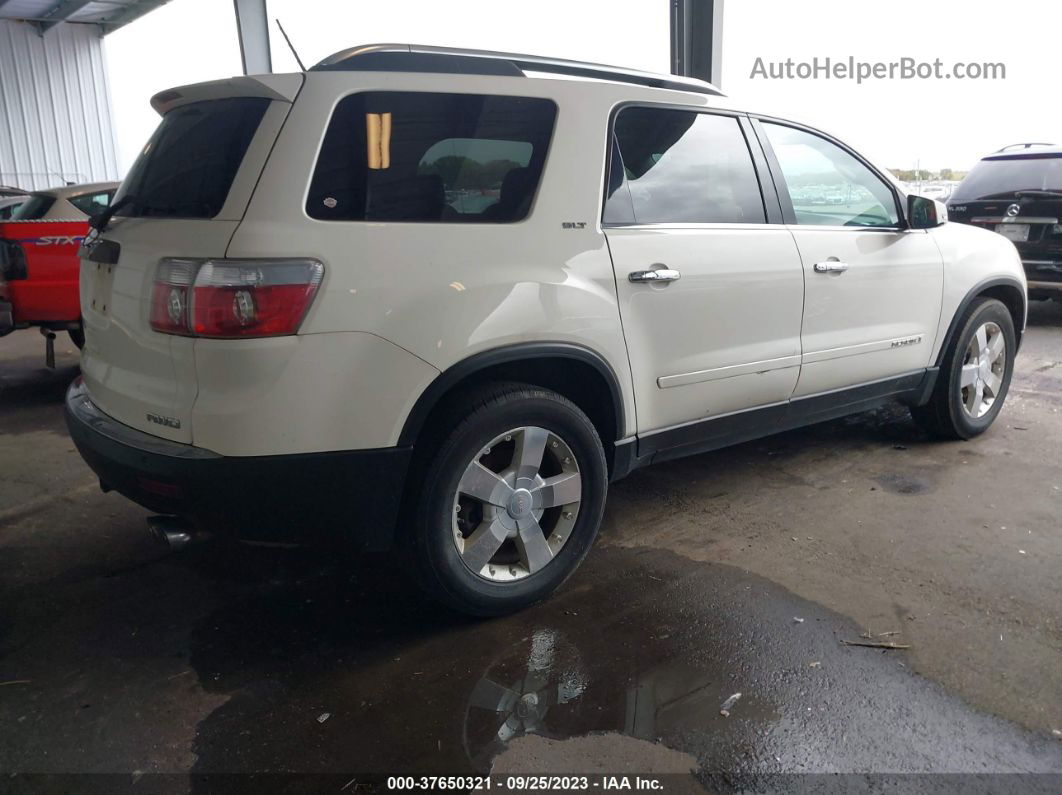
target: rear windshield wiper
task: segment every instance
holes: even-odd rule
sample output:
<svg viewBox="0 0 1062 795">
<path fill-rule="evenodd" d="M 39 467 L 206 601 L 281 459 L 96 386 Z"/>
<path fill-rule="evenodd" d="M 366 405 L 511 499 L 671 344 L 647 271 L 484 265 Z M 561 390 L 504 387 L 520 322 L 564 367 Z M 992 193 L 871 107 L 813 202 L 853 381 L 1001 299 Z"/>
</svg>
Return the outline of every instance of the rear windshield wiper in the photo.
<svg viewBox="0 0 1062 795">
<path fill-rule="evenodd" d="M 128 194 L 113 202 L 100 212 L 90 217 L 89 222 L 89 226 L 101 233 L 105 230 L 115 213 L 122 208 L 134 202 L 136 197 L 130 194 Z"/>
</svg>

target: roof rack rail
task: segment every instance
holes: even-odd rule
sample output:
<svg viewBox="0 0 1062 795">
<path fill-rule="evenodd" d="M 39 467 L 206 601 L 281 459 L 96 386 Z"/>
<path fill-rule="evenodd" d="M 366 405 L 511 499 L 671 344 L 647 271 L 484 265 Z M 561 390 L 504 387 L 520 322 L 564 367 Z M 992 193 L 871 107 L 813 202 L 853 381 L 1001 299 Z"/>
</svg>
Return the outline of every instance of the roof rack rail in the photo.
<svg viewBox="0 0 1062 795">
<path fill-rule="evenodd" d="M 1034 147 L 1045 146 L 1050 147 L 1055 145 L 1054 143 L 1042 142 L 1028 142 L 1024 143 L 1018 143 L 1005 146 L 997 151 L 996 153 L 1002 153 L 1016 149 L 1028 149 Z"/>
<path fill-rule="evenodd" d="M 523 76 L 525 72 L 539 72 L 601 79 L 646 86 L 721 96 L 721 91 L 708 82 L 692 78 L 661 74 L 592 63 L 511 53 L 407 44 L 369 44 L 350 48 L 333 54 L 312 67 L 310 71 L 399 71 Z"/>
</svg>

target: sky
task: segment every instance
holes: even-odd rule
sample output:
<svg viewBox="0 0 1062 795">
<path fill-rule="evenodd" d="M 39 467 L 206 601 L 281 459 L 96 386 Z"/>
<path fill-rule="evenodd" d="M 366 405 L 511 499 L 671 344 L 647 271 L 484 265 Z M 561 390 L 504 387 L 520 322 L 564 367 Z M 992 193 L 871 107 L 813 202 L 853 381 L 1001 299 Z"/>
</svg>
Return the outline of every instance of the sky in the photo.
<svg viewBox="0 0 1062 795">
<path fill-rule="evenodd" d="M 992 0 L 897 0 L 874 5 L 846 0 L 725 0 L 722 88 L 742 108 L 806 122 L 829 132 L 885 167 L 967 170 L 982 156 L 1014 142 L 1062 140 L 1062 105 L 1056 93 L 1058 31 L 1062 29 L 1062 1 L 1031 0 L 1015 5 Z M 347 46 L 376 42 L 403 42 L 524 52 L 667 72 L 669 57 L 669 0 L 537 0 L 523 5 L 512 0 L 391 0 L 382 4 L 361 0 L 268 0 L 269 17 L 280 19 L 307 66 Z M 147 102 L 157 90 L 242 73 L 232 2 L 228 0 L 173 0 L 168 4 L 105 38 L 105 47 L 121 168 L 125 172 L 159 120 Z M 884 79 L 863 81 L 828 79 L 766 79 L 752 75 L 760 58 L 765 69 L 777 62 L 847 61 L 850 57 L 863 62 L 941 61 L 945 73 L 957 62 L 1004 64 L 1004 79 Z M 271 21 L 273 67 L 276 72 L 298 70 L 285 42 Z"/>
</svg>

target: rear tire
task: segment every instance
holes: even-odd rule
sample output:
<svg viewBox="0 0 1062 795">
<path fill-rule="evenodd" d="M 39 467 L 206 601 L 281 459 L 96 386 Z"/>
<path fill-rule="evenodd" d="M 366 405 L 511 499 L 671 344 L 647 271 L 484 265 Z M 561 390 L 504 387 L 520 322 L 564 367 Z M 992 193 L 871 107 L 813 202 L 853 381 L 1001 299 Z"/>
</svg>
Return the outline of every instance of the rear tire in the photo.
<svg viewBox="0 0 1062 795">
<path fill-rule="evenodd" d="M 402 538 L 403 548 L 421 586 L 431 595 L 464 614 L 490 617 L 519 610 L 547 597 L 573 573 L 592 546 L 600 526 L 607 489 L 607 467 L 601 441 L 590 419 L 573 403 L 556 392 L 525 384 L 497 383 L 457 395 L 427 431 L 411 471 L 409 498 L 418 502 L 411 506 Z"/>
<path fill-rule="evenodd" d="M 79 350 L 84 348 L 85 340 L 84 328 L 81 324 L 76 328 L 72 328 L 68 330 L 68 333 L 72 342 Z"/>
<path fill-rule="evenodd" d="M 999 413 L 1009 389 L 1017 346 L 1017 337 L 1009 310 L 997 299 L 983 297 L 974 300 L 964 313 L 959 326 L 959 331 L 947 348 L 933 393 L 927 405 L 911 408 L 912 415 L 918 423 L 933 434 L 950 439 L 968 439 L 987 431 Z"/>
</svg>

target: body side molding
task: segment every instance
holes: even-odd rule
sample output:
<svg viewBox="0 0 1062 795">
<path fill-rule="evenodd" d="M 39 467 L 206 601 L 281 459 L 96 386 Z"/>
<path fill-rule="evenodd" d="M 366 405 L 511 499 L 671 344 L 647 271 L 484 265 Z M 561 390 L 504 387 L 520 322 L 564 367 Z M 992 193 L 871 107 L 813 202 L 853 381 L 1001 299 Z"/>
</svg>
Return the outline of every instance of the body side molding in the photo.
<svg viewBox="0 0 1062 795">
<path fill-rule="evenodd" d="M 872 409 L 890 400 L 898 400 L 916 405 L 925 401 L 931 393 L 939 370 L 933 367 L 872 382 L 750 409 L 658 430 L 638 437 L 637 450 L 630 463 L 632 469 L 663 461 L 711 451 L 743 442 Z"/>
</svg>

